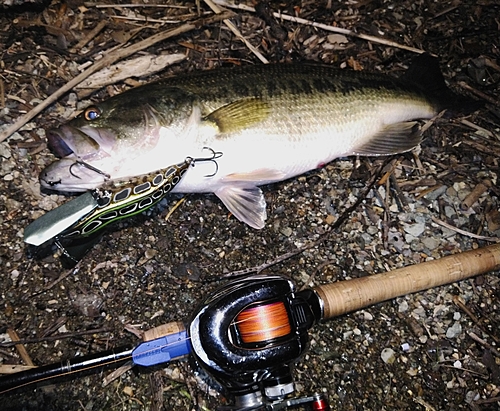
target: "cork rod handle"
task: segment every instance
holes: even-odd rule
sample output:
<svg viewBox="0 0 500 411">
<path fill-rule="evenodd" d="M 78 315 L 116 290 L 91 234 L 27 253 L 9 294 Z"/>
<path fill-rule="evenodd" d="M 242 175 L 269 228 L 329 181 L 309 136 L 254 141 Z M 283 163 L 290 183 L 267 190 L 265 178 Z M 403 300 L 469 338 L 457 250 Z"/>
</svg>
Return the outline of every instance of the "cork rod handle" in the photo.
<svg viewBox="0 0 500 411">
<path fill-rule="evenodd" d="M 455 282 L 495 270 L 500 268 L 500 244 L 495 244 L 487 247 L 476 249 L 434 260 L 394 270 L 389 272 L 315 287 L 314 290 L 324 303 L 323 321 L 331 318 L 400 296 Z"/>
</svg>

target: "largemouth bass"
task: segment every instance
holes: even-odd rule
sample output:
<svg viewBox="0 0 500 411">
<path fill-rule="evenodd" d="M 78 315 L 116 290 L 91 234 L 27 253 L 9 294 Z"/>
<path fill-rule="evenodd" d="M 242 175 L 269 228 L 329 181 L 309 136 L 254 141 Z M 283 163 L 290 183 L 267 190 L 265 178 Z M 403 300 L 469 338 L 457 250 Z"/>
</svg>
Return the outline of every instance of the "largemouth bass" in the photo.
<svg viewBox="0 0 500 411">
<path fill-rule="evenodd" d="M 430 119 L 445 107 L 444 100 L 450 95 L 435 59 L 423 54 L 400 80 L 387 75 L 336 69 L 328 66 L 307 64 L 250 66 L 201 72 L 170 78 L 132 89 L 87 109 L 71 122 L 47 133 L 51 149 L 63 158 L 47 167 L 40 176 L 42 186 L 59 191 L 78 192 L 96 188 L 105 182 L 148 173 L 179 162 L 188 157 L 207 159 L 190 168 L 172 192 L 185 193 L 214 193 L 238 219 L 255 228 L 262 228 L 267 217 L 265 199 L 259 186 L 284 180 L 317 168 L 337 158 L 351 155 L 368 156 L 390 155 L 411 150 L 422 140 L 417 119 Z"/>
</svg>

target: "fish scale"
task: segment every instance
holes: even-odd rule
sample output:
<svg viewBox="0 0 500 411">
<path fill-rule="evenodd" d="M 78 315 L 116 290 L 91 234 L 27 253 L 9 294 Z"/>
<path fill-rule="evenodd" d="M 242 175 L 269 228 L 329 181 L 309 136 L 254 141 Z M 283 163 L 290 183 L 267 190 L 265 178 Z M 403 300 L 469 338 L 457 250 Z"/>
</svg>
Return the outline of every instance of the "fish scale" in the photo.
<svg viewBox="0 0 500 411">
<path fill-rule="evenodd" d="M 60 128 L 48 132 L 49 144 L 65 158 L 50 165 L 40 175 L 42 186 L 61 191 L 83 191 L 98 187 L 109 179 L 115 180 L 152 172 L 169 164 L 175 164 L 187 157 L 202 157 L 210 153 L 221 153 L 212 161 L 206 161 L 190 168 L 173 192 L 215 193 L 237 218 L 255 228 L 262 228 L 267 217 L 265 200 L 259 186 L 287 179 L 306 172 L 339 157 L 354 155 L 388 155 L 410 151 L 422 140 L 416 120 L 431 118 L 444 108 L 451 94 L 444 82 L 436 60 L 425 54 L 417 58 L 417 83 L 409 75 L 399 79 L 383 74 L 341 70 L 329 66 L 312 64 L 284 64 L 248 66 L 189 73 L 132 89 L 87 109 L 78 117 Z M 100 172 L 78 165 L 78 161 L 83 161 Z M 100 145 L 97 150 L 89 150 L 97 140 Z"/>
</svg>

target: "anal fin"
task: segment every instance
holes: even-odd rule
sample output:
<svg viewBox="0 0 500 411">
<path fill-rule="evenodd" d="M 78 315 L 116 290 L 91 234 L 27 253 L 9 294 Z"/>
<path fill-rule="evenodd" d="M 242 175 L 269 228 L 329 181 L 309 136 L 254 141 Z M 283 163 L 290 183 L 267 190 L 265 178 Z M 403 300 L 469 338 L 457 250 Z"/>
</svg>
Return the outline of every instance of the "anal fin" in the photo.
<svg viewBox="0 0 500 411">
<path fill-rule="evenodd" d="M 369 141 L 361 146 L 354 149 L 352 155 L 369 156 L 388 155 L 406 152 L 411 150 L 421 142 L 421 129 L 418 122 L 402 122 L 388 125 L 371 137 Z"/>
<path fill-rule="evenodd" d="M 233 173 L 223 177 L 222 181 L 231 183 L 234 182 L 247 182 L 260 185 L 264 182 L 271 182 L 284 180 L 286 178 L 286 174 L 283 171 L 265 168 L 261 168 L 247 173 Z"/>
<path fill-rule="evenodd" d="M 256 229 L 263 229 L 267 217 L 266 208 L 266 203 L 262 192 L 260 188 L 256 186 L 242 185 L 241 184 L 233 185 L 227 184 L 215 191 L 215 193 L 221 200 L 231 213 L 239 220 Z"/>
</svg>

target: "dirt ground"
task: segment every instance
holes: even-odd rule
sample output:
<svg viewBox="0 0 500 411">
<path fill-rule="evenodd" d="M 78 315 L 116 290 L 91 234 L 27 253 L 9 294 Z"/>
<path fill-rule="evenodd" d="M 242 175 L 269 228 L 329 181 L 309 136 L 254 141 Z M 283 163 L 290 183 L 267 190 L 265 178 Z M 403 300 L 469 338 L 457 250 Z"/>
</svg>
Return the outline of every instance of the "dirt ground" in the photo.
<svg viewBox="0 0 500 411">
<path fill-rule="evenodd" d="M 0 144 L 0 365 L 25 364 L 27 356 L 36 366 L 139 342 L 130 327 L 145 330 L 169 321 L 187 321 L 200 301 L 227 280 L 227 274 L 277 261 L 262 272 L 288 276 L 300 288 L 369 275 L 492 244 L 500 238 L 500 190 L 497 184 L 500 148 L 500 6 L 495 0 L 465 1 L 285 1 L 260 4 L 258 13 L 252 10 L 255 1 L 243 1 L 244 8 L 233 8 L 230 20 L 269 63 L 315 61 L 352 70 L 366 70 L 400 75 L 419 49 L 439 56 L 444 77 L 455 92 L 472 96 L 485 105 L 470 115 L 441 116 L 427 129 L 420 151 L 393 157 L 381 171 L 381 159 L 341 159 L 298 178 L 264 188 L 269 215 L 265 228 L 257 231 L 237 221 L 214 195 L 190 195 L 169 215 L 181 197 L 171 197 L 152 210 L 113 226 L 74 269 L 64 268 L 55 247 L 45 257 L 23 243 L 23 229 L 36 218 L 69 199 L 61 195 L 40 192 L 38 173 L 55 159 L 46 146 L 45 130 L 67 121 L 76 110 L 135 85 L 182 72 L 237 65 L 264 64 L 222 21 L 213 21 L 152 44 L 130 56 L 182 53 L 184 60 L 144 78 L 140 72 L 93 91 L 72 88 Z M 388 301 L 314 326 L 310 333 L 310 348 L 294 369 L 297 395 L 325 392 L 333 410 L 499 410 L 500 400 L 500 314 L 498 271 L 477 278 Z M 207 2 L 164 1 L 161 8 L 137 1 L 126 7 L 112 2 L 56 1 L 12 6 L 5 0 L 0 5 L 0 133 L 95 62 L 161 32 L 213 14 Z M 194 363 L 181 360 L 153 370 L 130 370 L 104 387 L 103 381 L 109 371 L 68 382 L 0 397 L 1 410 L 214 410 L 228 401 L 205 378 L 199 378 Z M 361 195 L 362 203 L 325 237 L 327 231 Z M 10 342 L 14 331 L 23 342 L 25 360 Z M 274 12 L 321 24 L 317 26 L 276 17 Z M 319 240 L 316 244 L 288 259 L 279 257 Z M 466 199 L 482 183 L 484 188 L 470 205 Z M 375 179 L 374 188 L 365 193 L 366 182 Z M 332 27 L 350 30 L 347 34 L 328 30 Z"/>
</svg>

